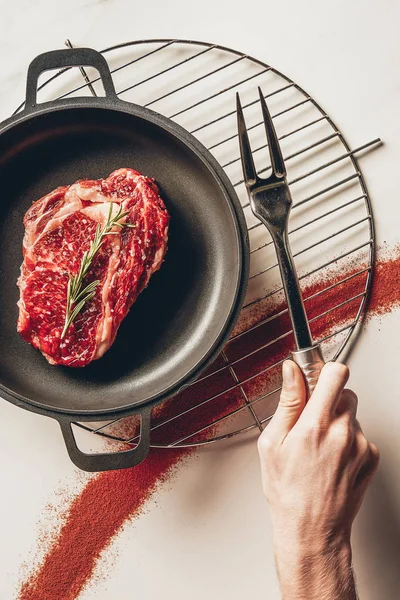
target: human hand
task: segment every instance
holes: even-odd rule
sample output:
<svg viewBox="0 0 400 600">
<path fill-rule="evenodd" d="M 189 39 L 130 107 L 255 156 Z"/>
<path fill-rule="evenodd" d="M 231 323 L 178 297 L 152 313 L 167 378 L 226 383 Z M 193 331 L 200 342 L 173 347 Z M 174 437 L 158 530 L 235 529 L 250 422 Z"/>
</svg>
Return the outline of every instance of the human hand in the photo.
<svg viewBox="0 0 400 600">
<path fill-rule="evenodd" d="M 304 380 L 299 367 L 292 361 L 286 361 L 283 366 L 283 385 L 280 402 L 272 421 L 259 438 L 259 451 L 261 462 L 263 489 L 270 506 L 273 526 L 275 556 L 284 599 L 325 600 L 344 600 L 356 598 L 351 569 L 350 533 L 352 524 L 362 502 L 365 492 L 378 464 L 379 454 L 375 445 L 367 441 L 356 419 L 357 397 L 351 390 L 343 390 L 349 375 L 348 367 L 337 363 L 327 363 L 322 370 L 317 386 L 307 404 Z"/>
</svg>

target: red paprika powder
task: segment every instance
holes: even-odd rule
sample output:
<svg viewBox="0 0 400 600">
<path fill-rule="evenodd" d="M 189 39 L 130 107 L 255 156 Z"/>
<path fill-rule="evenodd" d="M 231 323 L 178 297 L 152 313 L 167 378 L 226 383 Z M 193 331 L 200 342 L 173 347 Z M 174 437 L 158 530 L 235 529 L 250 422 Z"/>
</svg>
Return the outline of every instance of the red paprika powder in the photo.
<svg viewBox="0 0 400 600">
<path fill-rule="evenodd" d="M 152 449 L 146 461 L 133 469 L 102 473 L 91 480 L 71 504 L 60 533 L 39 567 L 21 585 L 19 600 L 75 600 L 92 576 L 98 557 L 118 532 L 126 520 L 138 516 L 144 504 L 156 490 L 158 485 L 169 477 L 180 461 L 194 450 L 181 448 L 168 450 Z M 224 360 L 219 358 L 208 373 L 216 373 L 205 377 L 178 397 L 166 403 L 156 416 L 155 421 L 171 417 L 192 406 L 194 396 L 196 404 L 220 393 L 217 398 L 195 410 L 159 429 L 153 440 L 160 442 L 181 437 L 229 412 L 243 401 L 228 368 L 223 369 Z M 230 361 L 236 361 L 235 370 L 240 381 L 248 381 L 244 385 L 250 398 L 257 397 L 261 388 L 267 392 L 277 381 L 277 370 L 264 371 L 269 375 L 258 377 L 257 373 L 287 356 L 292 348 L 293 340 L 291 334 L 262 350 L 256 350 L 290 329 L 288 318 L 287 313 L 231 340 L 228 344 L 225 352 Z M 341 304 L 364 290 L 366 273 L 357 275 L 358 269 L 349 269 L 347 274 L 335 275 L 329 280 L 312 284 L 303 291 L 310 320 L 324 312 L 323 316 L 315 319 L 310 325 L 315 338 L 329 334 L 334 326 L 351 322 L 356 315 L 360 299 Z M 400 253 L 396 257 L 378 262 L 369 307 L 369 315 L 381 315 L 400 305 Z M 244 310 L 236 331 L 240 333 L 250 325 L 255 325 L 283 309 L 284 305 L 269 301 Z M 333 290 L 320 293 L 322 289 L 346 279 Z M 221 393 L 230 386 L 234 388 L 231 392 Z M 239 359 L 254 351 L 249 358 Z"/>
</svg>

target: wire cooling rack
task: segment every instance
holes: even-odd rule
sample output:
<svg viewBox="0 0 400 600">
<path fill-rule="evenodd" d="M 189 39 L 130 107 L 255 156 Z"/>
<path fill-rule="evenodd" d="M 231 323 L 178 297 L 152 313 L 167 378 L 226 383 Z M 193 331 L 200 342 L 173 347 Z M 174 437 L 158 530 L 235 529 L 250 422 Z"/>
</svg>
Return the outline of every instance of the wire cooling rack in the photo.
<svg viewBox="0 0 400 600">
<path fill-rule="evenodd" d="M 267 153 L 256 86 L 261 86 L 270 108 L 282 147 L 294 202 L 290 225 L 290 240 L 314 336 L 321 342 L 326 359 L 335 360 L 350 341 L 365 310 L 373 272 L 375 237 L 370 198 L 355 156 L 378 144 L 381 140 L 375 139 L 351 149 L 342 133 L 318 103 L 297 84 L 273 67 L 240 52 L 215 44 L 174 39 L 156 39 L 129 42 L 108 48 L 102 52 L 108 60 L 118 95 L 123 99 L 148 107 L 174 120 L 193 134 L 213 153 L 231 180 L 241 201 L 247 221 L 251 247 L 251 265 L 248 291 L 240 319 L 225 349 L 215 364 L 178 398 L 167 401 L 153 414 L 152 447 L 177 447 L 207 444 L 252 430 L 261 431 L 273 414 L 280 389 L 280 366 L 290 349 L 291 331 L 272 242 L 267 230 L 252 216 L 242 178 L 236 128 L 235 93 L 240 93 L 259 173 L 266 171 Z M 79 68 L 62 70 L 44 81 L 39 88 L 39 101 L 78 95 L 100 95 L 104 92 L 95 70 Z M 138 434 L 136 418 L 127 418 L 111 422 L 87 424 L 77 423 L 79 427 L 119 442 L 136 443 Z M 318 323 L 329 318 L 329 329 L 318 328 Z M 317 300 L 317 308 L 312 309 L 311 302 Z"/>
</svg>

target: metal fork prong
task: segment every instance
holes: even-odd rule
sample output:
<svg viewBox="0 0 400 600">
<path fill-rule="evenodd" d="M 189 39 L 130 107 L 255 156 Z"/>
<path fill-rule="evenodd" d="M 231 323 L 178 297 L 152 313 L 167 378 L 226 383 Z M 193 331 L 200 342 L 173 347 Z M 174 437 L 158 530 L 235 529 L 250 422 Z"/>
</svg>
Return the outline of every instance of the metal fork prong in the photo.
<svg viewBox="0 0 400 600">
<path fill-rule="evenodd" d="M 248 134 L 245 123 L 244 116 L 240 100 L 239 94 L 236 92 L 237 114 L 238 132 L 241 160 L 243 169 L 244 179 L 246 186 L 254 185 L 258 180 L 252 153 Z"/>
<path fill-rule="evenodd" d="M 286 177 L 286 170 L 283 157 L 274 125 L 262 91 L 260 87 L 258 87 L 265 128 L 269 150 L 272 170 L 272 174 L 278 177 Z"/>
</svg>

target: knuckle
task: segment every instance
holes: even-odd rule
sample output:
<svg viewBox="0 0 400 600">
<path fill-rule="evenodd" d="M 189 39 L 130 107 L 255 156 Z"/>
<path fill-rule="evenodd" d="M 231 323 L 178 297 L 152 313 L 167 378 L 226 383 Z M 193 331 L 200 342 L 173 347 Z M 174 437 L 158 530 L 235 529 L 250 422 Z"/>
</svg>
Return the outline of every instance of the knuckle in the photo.
<svg viewBox="0 0 400 600">
<path fill-rule="evenodd" d="M 325 430 L 329 427 L 330 421 L 330 416 L 326 413 L 319 414 L 316 412 L 310 415 L 309 413 L 306 425 L 310 430 L 314 431 Z"/>
<path fill-rule="evenodd" d="M 370 442 L 369 441 L 369 445 L 371 453 L 371 454 L 379 460 L 380 456 L 380 452 L 376 445 L 374 443 Z"/>
<path fill-rule="evenodd" d="M 367 442 L 368 451 L 361 462 L 361 468 L 358 477 L 360 481 L 365 481 L 370 479 L 375 473 L 378 467 L 379 463 L 379 452 L 375 445 L 371 443 Z"/>
<path fill-rule="evenodd" d="M 369 443 L 369 449 L 371 458 L 372 466 L 373 469 L 376 469 L 379 463 L 380 459 L 380 454 L 379 450 L 374 443 Z"/>
<path fill-rule="evenodd" d="M 344 389 L 341 394 L 336 406 L 335 414 L 340 418 L 343 417 L 345 420 L 346 418 L 354 423 L 357 411 L 358 403 L 357 396 L 352 391 L 348 389 Z"/>
<path fill-rule="evenodd" d="M 301 436 L 302 441 L 307 445 L 318 443 L 325 437 L 326 433 L 326 428 L 324 424 L 321 420 L 315 419 L 309 419 L 306 423 L 296 429 L 298 435 Z"/>
<path fill-rule="evenodd" d="M 259 436 L 257 444 L 258 451 L 261 456 L 264 456 L 270 452 L 273 446 L 272 442 L 266 430 Z"/>
<path fill-rule="evenodd" d="M 350 419 L 349 420 L 346 413 L 345 417 L 337 420 L 330 426 L 329 435 L 331 440 L 337 447 L 341 448 L 349 446 L 353 439 L 353 430 Z"/>
<path fill-rule="evenodd" d="M 282 390 L 280 397 L 280 404 L 285 407 L 289 408 L 293 407 L 297 407 L 300 403 L 300 400 L 298 396 L 294 391 L 294 393 L 287 390 Z"/>
</svg>

